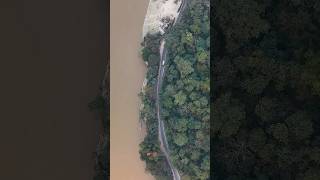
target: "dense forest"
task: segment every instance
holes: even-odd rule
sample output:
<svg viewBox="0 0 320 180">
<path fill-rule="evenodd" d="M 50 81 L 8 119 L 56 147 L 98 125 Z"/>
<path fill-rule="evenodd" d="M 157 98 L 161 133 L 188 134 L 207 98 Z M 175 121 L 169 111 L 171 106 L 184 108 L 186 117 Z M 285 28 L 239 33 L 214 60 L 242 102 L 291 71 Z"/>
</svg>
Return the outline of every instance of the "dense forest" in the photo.
<svg viewBox="0 0 320 180">
<path fill-rule="evenodd" d="M 320 50 L 320 0 L 238 0 L 234 1 L 216 0 L 211 5 L 213 17 L 211 27 L 213 31 L 211 62 L 213 66 L 211 79 L 213 83 L 212 90 L 213 95 L 211 108 L 212 116 L 211 130 L 212 160 L 211 176 L 216 180 L 320 180 Z"/>
<path fill-rule="evenodd" d="M 170 169 L 167 164 L 164 156 L 160 150 L 160 146 L 158 140 L 158 124 L 156 114 L 156 107 L 155 103 L 156 93 L 156 88 L 157 76 L 159 65 L 160 58 L 159 51 L 160 42 L 161 34 L 156 34 L 152 35 L 148 34 L 147 35 L 144 40 L 143 45 L 144 47 L 142 51 L 143 60 L 148 63 L 148 68 L 146 78 L 148 81 L 144 89 L 144 92 L 140 93 L 141 99 L 142 99 L 143 107 L 140 112 L 140 120 L 146 123 L 147 130 L 147 134 L 143 141 L 140 145 L 140 151 L 141 159 L 146 162 L 146 169 L 158 180 L 166 180 L 171 178 L 171 173 Z"/>
<path fill-rule="evenodd" d="M 158 139 L 158 127 L 155 104 L 156 94 L 156 86 L 159 64 L 159 53 L 160 39 L 165 37 L 166 41 L 165 47 L 168 52 L 168 56 L 165 66 L 165 76 L 160 95 L 161 111 L 161 115 L 164 121 L 170 152 L 170 156 L 173 161 L 174 166 L 178 169 L 182 180 L 206 180 L 210 179 L 210 136 L 210 110 L 209 106 L 210 88 L 210 72 L 209 63 L 210 55 L 209 51 L 210 45 L 209 0 L 189 0 L 180 20 L 170 29 L 164 35 L 156 34 L 146 36 L 143 43 L 142 55 L 144 60 L 148 65 L 148 69 L 146 77 L 148 82 L 141 96 L 144 105 L 141 111 L 141 120 L 145 121 L 147 126 L 147 135 L 141 145 L 140 153 L 142 159 L 146 161 L 147 169 L 159 180 L 170 180 L 172 179 L 170 170 L 164 156 L 160 151 Z"/>
</svg>

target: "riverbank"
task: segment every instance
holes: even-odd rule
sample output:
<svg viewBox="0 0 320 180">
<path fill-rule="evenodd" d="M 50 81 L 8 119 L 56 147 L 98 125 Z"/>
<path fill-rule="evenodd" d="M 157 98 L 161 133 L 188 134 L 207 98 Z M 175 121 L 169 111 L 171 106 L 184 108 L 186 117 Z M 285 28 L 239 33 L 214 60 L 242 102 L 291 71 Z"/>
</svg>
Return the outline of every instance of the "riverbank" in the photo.
<svg viewBox="0 0 320 180">
<path fill-rule="evenodd" d="M 147 169 L 158 179 L 167 179 L 180 180 L 180 175 L 178 171 L 172 163 L 170 156 L 168 142 L 167 142 L 165 129 L 163 121 L 161 120 L 160 99 L 159 95 L 164 75 L 164 71 L 166 58 L 165 39 L 163 35 L 174 24 L 181 14 L 181 8 L 185 1 L 150 1 L 147 14 L 145 19 L 143 35 L 144 39 L 143 44 L 144 48 L 142 52 L 145 64 L 151 64 L 148 67 L 148 72 L 146 76 L 146 81 L 154 82 L 148 86 L 149 92 L 146 92 L 146 83 L 142 88 L 142 93 L 141 97 L 143 102 L 141 110 L 141 115 L 140 119 L 146 123 L 147 127 L 148 136 L 141 145 L 140 154 L 141 152 L 141 158 L 147 162 Z M 158 133 L 155 133 L 153 129 L 155 125 Z M 150 89 L 157 89 L 154 91 L 150 93 Z M 154 116 L 152 108 L 156 111 Z M 149 139 L 151 138 L 155 138 L 156 135 L 158 139 Z M 153 72 L 151 77 L 149 72 Z M 162 164 L 159 166 L 156 164 Z"/>
<path fill-rule="evenodd" d="M 156 179 L 172 179 L 171 170 L 166 159 L 166 157 L 160 147 L 158 136 L 159 125 L 158 122 L 156 109 L 157 109 L 156 103 L 157 97 L 157 84 L 160 54 L 159 55 L 160 40 L 162 37 L 159 33 L 154 35 L 147 34 L 143 43 L 144 48 L 142 52 L 143 60 L 149 64 L 147 70 L 146 77 L 149 83 L 145 84 L 144 93 L 142 93 L 141 98 L 143 105 L 143 107 L 140 112 L 140 119 L 145 121 L 147 135 L 144 140 L 140 145 L 140 151 L 141 159 L 145 161 L 147 165 L 146 169 L 154 175 Z"/>
<path fill-rule="evenodd" d="M 94 180 L 106 180 L 110 178 L 109 167 L 110 167 L 109 158 L 109 150 L 110 146 L 109 142 L 110 132 L 109 127 L 110 129 L 109 107 L 110 107 L 109 102 L 109 62 L 107 62 L 105 69 L 105 74 L 103 79 L 101 83 L 101 95 L 99 96 L 93 101 L 89 104 L 89 108 L 95 112 L 96 124 L 96 139 L 97 145 L 96 143 L 95 160 L 95 168 L 94 166 L 95 171 Z"/>
<path fill-rule="evenodd" d="M 162 35 L 163 34 L 170 23 L 171 22 L 176 21 L 174 20 L 178 17 L 180 8 L 182 4 L 182 0 L 165 0 L 167 1 L 157 0 L 159 1 L 150 0 L 149 3 L 147 12 L 145 16 L 145 20 L 144 20 L 142 37 L 145 37 L 147 33 L 154 34 L 158 33 L 159 31 Z"/>
<path fill-rule="evenodd" d="M 148 82 L 145 92 L 142 97 L 144 104 L 141 114 L 141 118 L 146 119 L 147 131 L 147 136 L 141 145 L 140 153 L 142 159 L 146 161 L 148 170 L 158 179 L 174 180 L 185 179 L 202 179 L 206 180 L 210 179 L 209 174 L 209 153 L 210 149 L 209 128 L 209 108 L 208 104 L 210 91 L 209 70 L 209 1 L 200 2 L 193 0 L 182 2 L 180 7 L 183 12 L 183 17 L 177 16 L 171 23 L 171 28 L 165 31 L 158 30 L 151 33 L 146 33 L 143 44 L 144 47 L 143 52 L 144 61 L 149 64 L 147 75 Z M 183 11 L 186 6 L 186 12 Z"/>
</svg>

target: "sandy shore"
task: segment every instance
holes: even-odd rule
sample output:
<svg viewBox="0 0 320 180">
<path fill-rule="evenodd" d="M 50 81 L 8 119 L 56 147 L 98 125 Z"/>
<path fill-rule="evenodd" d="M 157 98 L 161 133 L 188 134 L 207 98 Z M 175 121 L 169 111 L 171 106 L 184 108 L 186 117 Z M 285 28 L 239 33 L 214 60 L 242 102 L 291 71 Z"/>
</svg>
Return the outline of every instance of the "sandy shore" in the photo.
<svg viewBox="0 0 320 180">
<path fill-rule="evenodd" d="M 159 32 L 163 33 L 163 29 L 161 28 L 164 24 L 162 21 L 163 18 L 169 18 L 172 20 L 178 17 L 178 10 L 182 2 L 182 0 L 150 0 L 149 3 L 147 12 L 145 18 L 143 28 L 143 33 L 142 37 L 143 37 L 148 33 L 149 33 L 153 34 Z"/>
</svg>

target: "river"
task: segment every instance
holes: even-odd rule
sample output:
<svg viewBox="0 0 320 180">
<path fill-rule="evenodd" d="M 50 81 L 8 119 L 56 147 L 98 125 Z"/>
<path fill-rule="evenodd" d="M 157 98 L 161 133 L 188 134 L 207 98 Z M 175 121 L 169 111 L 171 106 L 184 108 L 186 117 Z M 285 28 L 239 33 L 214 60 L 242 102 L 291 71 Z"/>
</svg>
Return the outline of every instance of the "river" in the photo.
<svg viewBox="0 0 320 180">
<path fill-rule="evenodd" d="M 139 144 L 143 139 L 144 134 L 140 131 L 139 116 L 140 98 L 137 96 L 141 89 L 146 71 L 145 66 L 139 54 L 140 46 L 142 39 L 142 30 L 144 19 L 146 13 L 149 0 L 110 0 L 110 6 L 111 14 L 110 21 L 110 108 L 110 180 L 151 180 L 155 179 L 149 173 L 145 171 L 145 163 L 140 160 L 139 149 Z"/>
</svg>

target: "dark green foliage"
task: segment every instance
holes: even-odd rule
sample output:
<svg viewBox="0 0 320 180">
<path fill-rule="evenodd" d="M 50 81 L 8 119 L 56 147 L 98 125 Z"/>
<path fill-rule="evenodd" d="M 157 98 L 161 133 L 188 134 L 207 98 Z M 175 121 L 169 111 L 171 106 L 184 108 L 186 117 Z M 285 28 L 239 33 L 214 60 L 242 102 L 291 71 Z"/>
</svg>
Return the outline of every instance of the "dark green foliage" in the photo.
<svg viewBox="0 0 320 180">
<path fill-rule="evenodd" d="M 212 58 L 213 67 L 212 72 L 213 90 L 211 139 L 213 150 L 213 165 L 211 171 L 215 180 L 296 180 L 319 179 L 320 165 L 320 82 L 320 3 L 316 0 L 248 0 L 230 1 L 218 0 L 213 2 L 213 23 L 210 27 L 214 30 Z"/>
<path fill-rule="evenodd" d="M 273 138 L 277 140 L 281 143 L 287 143 L 288 141 L 288 130 L 287 126 L 283 123 L 279 123 L 275 124 L 272 124 L 270 127 L 269 131 L 270 133 L 273 137 Z"/>
<path fill-rule="evenodd" d="M 210 44 L 205 41 L 209 38 L 209 14 L 208 1 L 191 0 L 181 20 L 170 33 L 166 35 L 167 41 L 166 46 L 169 50 L 168 57 L 166 64 L 167 73 L 164 79 L 161 98 L 162 104 L 162 109 L 168 113 L 168 117 L 164 119 L 169 145 L 174 163 L 182 175 L 182 179 L 203 180 L 209 179 L 210 163 L 209 152 L 210 148 L 209 129 L 209 116 L 209 95 L 210 91 L 209 68 L 209 50 Z"/>
<path fill-rule="evenodd" d="M 209 0 L 187 0 L 188 4 L 179 22 L 163 36 L 166 40 L 167 58 L 165 65 L 165 74 L 160 95 L 161 116 L 163 120 L 170 151 L 169 153 L 174 165 L 179 171 L 182 180 L 209 180 L 210 164 L 210 149 L 209 124 L 210 116 L 209 111 L 210 75 L 209 62 L 210 57 L 209 49 L 210 45 L 209 38 Z M 152 36 L 148 35 L 143 44 L 142 56 L 148 64 L 148 68 L 147 77 L 148 83 L 142 96 L 144 107 L 141 111 L 141 119 L 146 119 L 147 129 L 148 133 L 141 146 L 140 150 L 141 158 L 146 161 L 148 170 L 158 179 L 172 179 L 170 170 L 167 165 L 164 157 L 161 153 L 159 147 L 155 106 L 155 91 L 159 62 L 159 51 L 152 51 L 159 46 L 159 40 L 160 36 L 156 35 Z M 157 152 L 157 158 L 146 155 L 150 152 Z"/>
<path fill-rule="evenodd" d="M 318 54 L 307 54 L 306 57 L 306 61 L 303 67 L 304 70 L 302 74 L 302 79 L 309 88 L 310 86 L 313 95 L 320 95 L 320 55 Z"/>
<path fill-rule="evenodd" d="M 250 0 L 242 0 L 232 1 L 218 0 L 213 4 L 215 11 L 214 15 L 215 19 L 221 28 L 224 33 L 227 43 L 227 51 L 231 52 L 238 48 L 239 42 L 245 42 L 249 40 L 254 38 L 258 38 L 260 34 L 267 32 L 269 25 L 264 19 L 260 18 L 260 15 L 264 15 L 265 9 L 260 7 L 260 5 L 256 1 Z"/>
<path fill-rule="evenodd" d="M 160 38 L 161 38 L 159 34 L 153 35 L 148 34 L 144 40 L 142 54 L 144 62 L 148 62 L 148 71 L 146 75 L 148 82 L 144 89 L 145 92 L 140 94 L 144 106 L 140 112 L 140 117 L 141 121 L 145 121 L 147 128 L 147 135 L 144 140 L 140 145 L 140 158 L 146 162 L 146 169 L 151 172 L 151 174 L 160 180 L 167 180 L 171 178 L 171 173 L 165 158 L 161 152 L 159 147 L 158 136 L 158 125 L 156 115 L 155 98 L 156 94 L 155 90 L 158 72 L 159 58 L 159 54 Z"/>
<path fill-rule="evenodd" d="M 212 123 L 213 127 L 211 130 L 213 134 L 217 135 L 222 138 L 227 137 L 229 137 L 237 133 L 240 127 L 241 123 L 241 122 L 245 117 L 245 112 L 243 106 L 239 101 L 235 99 L 231 99 L 231 94 L 229 93 L 227 94 L 223 94 L 213 103 L 212 108 L 213 109 L 212 114 Z"/>
<path fill-rule="evenodd" d="M 105 101 L 103 97 L 101 96 L 97 96 L 94 100 L 89 103 L 88 104 L 89 109 L 92 110 L 97 110 L 104 111 L 105 109 Z"/>
<path fill-rule="evenodd" d="M 108 98 L 108 96 L 97 96 L 93 101 L 88 104 L 88 106 L 90 110 L 95 112 L 96 114 L 96 121 L 99 131 L 98 129 L 97 136 L 97 142 L 98 140 L 97 148 L 95 153 L 95 157 L 96 163 L 94 169 L 95 169 L 94 180 L 101 180 L 109 178 L 109 164 L 109 151 L 110 147 L 109 138 L 109 119 L 109 111 L 108 113 L 109 105 L 109 101 L 104 98 Z M 109 78 L 104 78 L 105 82 L 103 83 L 107 86 L 101 89 L 102 91 L 108 87 L 109 83 Z"/>
</svg>

